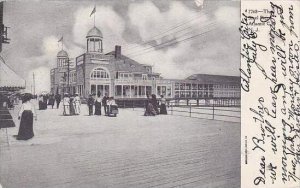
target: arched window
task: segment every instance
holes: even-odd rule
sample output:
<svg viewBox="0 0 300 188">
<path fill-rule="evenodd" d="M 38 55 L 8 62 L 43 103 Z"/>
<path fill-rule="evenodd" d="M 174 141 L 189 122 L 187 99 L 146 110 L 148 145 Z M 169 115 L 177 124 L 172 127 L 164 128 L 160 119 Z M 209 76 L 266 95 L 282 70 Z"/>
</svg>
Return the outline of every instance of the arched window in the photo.
<svg viewBox="0 0 300 188">
<path fill-rule="evenodd" d="M 108 79 L 109 77 L 109 75 L 107 71 L 101 68 L 98 68 L 94 69 L 91 73 L 91 74 L 90 78 L 94 80 L 103 79 Z"/>
</svg>

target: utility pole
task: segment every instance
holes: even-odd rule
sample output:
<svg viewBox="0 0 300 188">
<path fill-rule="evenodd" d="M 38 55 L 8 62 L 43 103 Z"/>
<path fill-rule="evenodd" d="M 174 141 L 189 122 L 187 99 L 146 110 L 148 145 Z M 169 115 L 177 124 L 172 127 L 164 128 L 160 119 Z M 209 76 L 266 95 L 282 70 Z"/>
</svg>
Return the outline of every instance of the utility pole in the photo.
<svg viewBox="0 0 300 188">
<path fill-rule="evenodd" d="M 35 95 L 35 75 L 33 71 L 33 95 Z"/>
<path fill-rule="evenodd" d="M 67 74 L 68 80 L 67 84 L 68 90 L 67 88 L 69 95 L 70 93 L 70 60 L 68 57 L 68 61 L 67 64 L 68 62 L 67 67 Z"/>
</svg>

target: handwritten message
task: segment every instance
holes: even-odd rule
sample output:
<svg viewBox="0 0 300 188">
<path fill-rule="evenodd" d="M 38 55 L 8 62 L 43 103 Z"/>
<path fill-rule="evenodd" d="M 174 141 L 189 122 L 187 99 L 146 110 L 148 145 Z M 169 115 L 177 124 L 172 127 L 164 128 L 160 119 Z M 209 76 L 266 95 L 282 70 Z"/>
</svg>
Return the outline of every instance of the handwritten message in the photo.
<svg viewBox="0 0 300 188">
<path fill-rule="evenodd" d="M 300 42 L 300 1 L 242 1 L 241 10 L 241 24 L 239 29 L 241 38 L 241 65 L 242 111 L 242 183 L 241 187 L 296 187 L 300 185 L 300 72 L 299 68 Z"/>
</svg>

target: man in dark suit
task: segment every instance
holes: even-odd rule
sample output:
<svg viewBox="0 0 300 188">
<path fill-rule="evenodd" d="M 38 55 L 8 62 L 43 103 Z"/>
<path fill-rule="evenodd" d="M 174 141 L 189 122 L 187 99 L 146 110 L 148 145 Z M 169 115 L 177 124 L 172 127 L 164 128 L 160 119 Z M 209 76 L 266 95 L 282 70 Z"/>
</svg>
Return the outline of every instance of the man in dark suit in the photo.
<svg viewBox="0 0 300 188">
<path fill-rule="evenodd" d="M 102 100 L 102 104 L 104 108 L 104 112 L 106 116 L 107 114 L 107 102 L 108 98 L 106 93 Z"/>
<path fill-rule="evenodd" d="M 87 103 L 89 110 L 89 116 L 93 115 L 94 98 L 93 97 L 90 93 L 88 100 L 87 99 Z"/>
<path fill-rule="evenodd" d="M 61 95 L 60 94 L 56 94 L 55 97 L 57 108 L 58 110 L 59 106 L 59 105 L 61 101 Z"/>
</svg>

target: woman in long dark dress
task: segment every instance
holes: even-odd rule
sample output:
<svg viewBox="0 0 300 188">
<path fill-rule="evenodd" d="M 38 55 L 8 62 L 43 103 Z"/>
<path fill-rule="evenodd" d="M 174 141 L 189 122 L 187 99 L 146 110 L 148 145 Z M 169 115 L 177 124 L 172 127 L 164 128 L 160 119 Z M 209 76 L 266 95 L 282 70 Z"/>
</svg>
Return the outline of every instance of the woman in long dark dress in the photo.
<svg viewBox="0 0 300 188">
<path fill-rule="evenodd" d="M 161 95 L 161 99 L 160 110 L 160 114 L 167 114 L 166 104 L 166 100 L 163 95 Z"/>
<path fill-rule="evenodd" d="M 155 116 L 156 115 L 156 111 L 155 111 L 151 102 L 151 100 L 148 94 L 147 97 L 146 103 L 144 116 Z"/>
<path fill-rule="evenodd" d="M 101 115 L 101 101 L 102 103 L 101 93 L 99 93 L 98 92 L 97 97 L 95 101 L 95 110 L 94 114 L 97 115 Z"/>
<path fill-rule="evenodd" d="M 43 99 L 42 95 L 40 95 L 38 101 L 39 99 L 38 105 L 39 103 L 39 110 L 44 110 Z M 22 100 L 23 100 L 23 99 L 22 98 Z"/>
<path fill-rule="evenodd" d="M 73 115 L 75 115 L 75 108 L 74 101 L 74 97 L 70 97 L 70 113 L 71 117 Z"/>
<path fill-rule="evenodd" d="M 35 109 L 33 105 L 30 101 L 32 97 L 32 95 L 30 94 L 25 94 L 23 99 L 23 103 L 20 109 L 18 119 L 21 119 L 20 124 L 19 131 L 17 136 L 17 140 L 26 140 L 30 139 L 34 136 L 33 129 L 33 118 L 34 116 L 36 121 L 36 114 Z"/>
<path fill-rule="evenodd" d="M 159 113 L 158 107 L 158 103 L 156 97 L 155 93 L 154 95 L 153 93 L 152 96 L 151 103 L 156 113 L 157 116 Z"/>
</svg>

